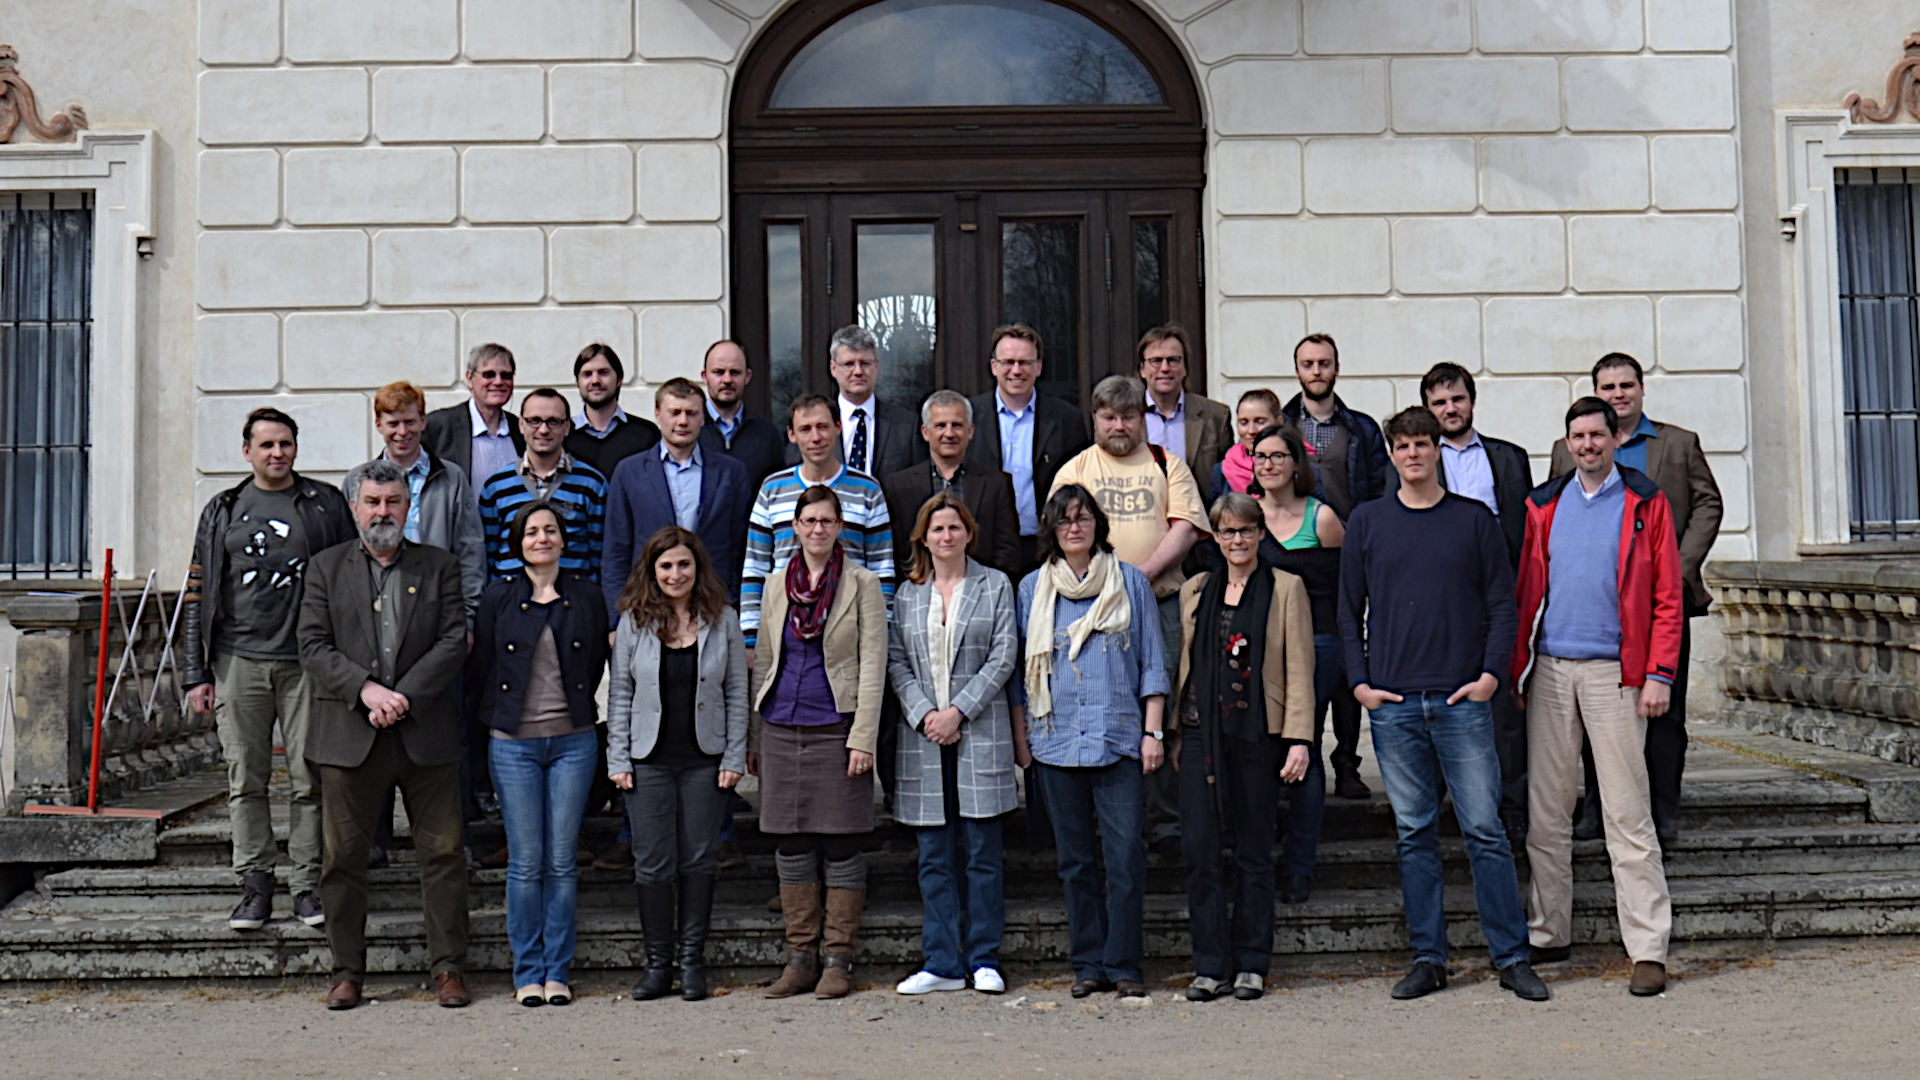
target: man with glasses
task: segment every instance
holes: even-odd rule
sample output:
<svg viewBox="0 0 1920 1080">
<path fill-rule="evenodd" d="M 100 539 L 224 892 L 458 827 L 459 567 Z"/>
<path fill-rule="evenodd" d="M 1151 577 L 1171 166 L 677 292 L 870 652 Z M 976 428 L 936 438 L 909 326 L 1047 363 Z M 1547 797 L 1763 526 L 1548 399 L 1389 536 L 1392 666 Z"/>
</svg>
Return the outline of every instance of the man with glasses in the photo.
<svg viewBox="0 0 1920 1080">
<path fill-rule="evenodd" d="M 878 341 L 872 333 L 856 324 L 837 329 L 829 344 L 829 372 L 839 389 L 837 406 L 842 427 L 837 456 L 852 470 L 877 478 L 928 459 L 928 447 L 919 432 L 918 418 L 908 409 L 878 399 L 875 395 L 879 374 Z M 797 447 L 787 452 L 788 464 L 796 464 L 801 460 Z"/>
<path fill-rule="evenodd" d="M 469 481 L 476 503 L 487 477 L 516 463 L 526 447 L 517 417 L 506 409 L 514 390 L 515 362 L 512 354 L 503 344 L 487 343 L 475 347 L 468 355 L 464 379 L 470 394 L 469 401 L 430 412 L 422 444 L 432 457 L 458 465 Z"/>
<path fill-rule="evenodd" d="M 1233 414 L 1224 404 L 1185 389 L 1191 345 L 1188 331 L 1176 322 L 1149 328 L 1138 342 L 1139 376 L 1146 383 L 1149 395 L 1146 422 L 1146 441 L 1185 459 L 1199 489 L 1203 506 L 1219 493 L 1211 491 L 1211 477 L 1234 440 Z"/>
<path fill-rule="evenodd" d="M 563 515 L 567 536 L 559 567 L 566 572 L 598 578 L 608 484 L 595 467 L 576 460 L 563 448 L 571 428 L 565 399 L 555 390 L 539 387 L 524 398 L 521 417 L 527 449 L 519 462 L 490 476 L 482 486 L 479 505 L 491 579 L 508 578 L 520 573 L 524 566 L 512 536 L 512 521 L 522 507 L 534 501 L 543 501 Z"/>
<path fill-rule="evenodd" d="M 998 467 L 1011 478 L 1020 539 L 1019 562 L 1009 573 L 1016 583 L 1037 565 L 1036 552 L 1040 506 L 1051 491 L 1058 469 L 1092 443 L 1085 415 L 1071 403 L 1036 391 L 1043 369 L 1043 343 L 1040 335 L 1026 324 L 1016 323 L 996 328 L 990 348 L 990 366 L 997 389 L 969 398 L 979 431 L 968 447 L 968 458 L 982 465 Z"/>
</svg>

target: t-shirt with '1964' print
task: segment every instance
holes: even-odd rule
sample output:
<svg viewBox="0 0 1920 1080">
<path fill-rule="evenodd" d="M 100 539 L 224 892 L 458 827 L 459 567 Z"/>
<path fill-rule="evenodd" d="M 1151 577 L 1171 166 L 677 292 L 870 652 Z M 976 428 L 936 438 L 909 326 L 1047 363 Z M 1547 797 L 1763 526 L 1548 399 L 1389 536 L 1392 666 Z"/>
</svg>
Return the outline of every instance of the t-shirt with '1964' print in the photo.
<svg viewBox="0 0 1920 1080">
<path fill-rule="evenodd" d="M 1197 485 L 1188 464 L 1178 455 L 1167 454 L 1164 473 L 1145 443 L 1125 458 L 1113 456 L 1096 444 L 1067 462 L 1055 477 L 1054 490 L 1066 484 L 1078 484 L 1091 491 L 1109 520 L 1111 542 L 1120 561 L 1138 566 L 1150 557 L 1175 520 L 1191 521 L 1203 534 L 1210 530 Z M 1161 599 L 1176 593 L 1186 578 L 1177 562 L 1153 581 L 1155 595 Z"/>
</svg>

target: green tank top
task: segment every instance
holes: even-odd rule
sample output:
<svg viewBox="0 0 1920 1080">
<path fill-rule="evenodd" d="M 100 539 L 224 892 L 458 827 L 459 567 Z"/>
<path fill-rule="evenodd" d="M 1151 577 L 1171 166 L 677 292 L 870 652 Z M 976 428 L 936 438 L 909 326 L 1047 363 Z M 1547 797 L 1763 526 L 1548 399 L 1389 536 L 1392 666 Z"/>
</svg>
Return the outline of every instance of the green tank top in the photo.
<svg viewBox="0 0 1920 1080">
<path fill-rule="evenodd" d="M 1281 547 L 1286 550 L 1302 550 L 1319 548 L 1321 544 L 1317 535 L 1316 520 L 1320 501 L 1308 495 L 1303 513 L 1303 523 L 1294 535 L 1280 542 Z"/>
</svg>

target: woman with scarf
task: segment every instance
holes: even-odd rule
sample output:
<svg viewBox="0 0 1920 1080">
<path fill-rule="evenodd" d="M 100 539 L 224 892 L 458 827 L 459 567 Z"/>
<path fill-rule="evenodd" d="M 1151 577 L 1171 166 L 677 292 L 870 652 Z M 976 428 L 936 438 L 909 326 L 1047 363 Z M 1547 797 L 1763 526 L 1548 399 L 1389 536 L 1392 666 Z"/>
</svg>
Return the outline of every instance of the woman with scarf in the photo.
<svg viewBox="0 0 1920 1080">
<path fill-rule="evenodd" d="M 1180 593 L 1182 640 L 1173 716 L 1175 766 L 1179 773 L 1181 828 L 1196 976 L 1188 990 L 1189 1000 L 1210 1001 L 1225 991 L 1231 973 L 1233 997 L 1242 1001 L 1260 998 L 1271 962 L 1275 895 L 1272 850 L 1281 782 L 1296 783 L 1307 775 L 1313 735 L 1313 635 L 1306 588 L 1298 576 L 1273 567 L 1258 557 L 1264 526 L 1259 505 L 1248 495 L 1231 492 L 1215 501 L 1210 519 L 1225 567 L 1190 578 Z"/>
<path fill-rule="evenodd" d="M 840 544 L 842 505 L 831 488 L 815 485 L 800 493 L 793 514 L 800 549 L 765 590 L 759 643 L 750 683 L 751 719 L 748 769 L 760 778 L 760 832 L 777 837 L 776 864 L 789 953 L 783 973 L 765 992 L 769 998 L 784 998 L 812 990 L 821 998 L 841 998 L 851 991 L 856 938 L 864 905 L 867 870 L 862 848 L 873 827 L 873 770 L 886 670 L 887 614 L 879 577 L 848 559 Z M 815 950 L 824 937 L 825 963 Z M 826 889 L 822 911 L 822 862 Z"/>
<path fill-rule="evenodd" d="M 1235 418 L 1237 441 L 1228 449 L 1215 469 L 1211 491 L 1222 494 L 1228 491 L 1246 492 L 1254 474 L 1252 452 L 1257 435 L 1275 424 L 1281 415 L 1279 398 L 1270 390 L 1257 387 L 1242 394 L 1237 404 Z"/>
<path fill-rule="evenodd" d="M 1067 483 L 1053 492 L 1040 516 L 1038 542 L 1041 566 L 1021 582 L 1017 602 L 1017 622 L 1024 630 L 1022 675 L 1014 696 L 1027 717 L 1025 735 L 1054 831 L 1059 872 L 1067 898 L 1074 998 L 1112 989 L 1122 997 L 1143 997 L 1145 847 L 1142 832 L 1144 778 L 1164 762 L 1162 720 L 1168 684 L 1158 610 L 1150 582 L 1137 568 L 1119 561 L 1112 551 L 1107 517 L 1086 487 Z M 1097 835 L 1104 861 L 1104 884 L 1094 849 Z"/>
</svg>

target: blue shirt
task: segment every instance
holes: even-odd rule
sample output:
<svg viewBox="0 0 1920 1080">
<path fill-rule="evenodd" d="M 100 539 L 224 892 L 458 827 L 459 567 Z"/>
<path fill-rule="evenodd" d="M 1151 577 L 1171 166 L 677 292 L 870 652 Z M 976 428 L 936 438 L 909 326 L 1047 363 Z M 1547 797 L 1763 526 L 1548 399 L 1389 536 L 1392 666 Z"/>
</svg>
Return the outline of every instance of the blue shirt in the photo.
<svg viewBox="0 0 1920 1080">
<path fill-rule="evenodd" d="M 700 449 L 697 444 L 684 465 L 676 460 L 663 440 L 658 446 L 664 473 L 673 505 L 676 524 L 690 531 L 695 530 L 698 518 L 702 472 L 702 461 Z"/>
<path fill-rule="evenodd" d="M 403 535 L 409 542 L 420 543 L 420 507 L 422 490 L 430 468 L 429 454 L 422 448 L 415 462 L 406 472 L 409 495 L 409 506 L 403 528 Z M 387 458 L 383 450 L 382 459 Z"/>
<path fill-rule="evenodd" d="M 706 403 L 707 416 L 710 422 L 718 431 L 722 437 L 724 444 L 730 448 L 733 438 L 739 429 L 745 417 L 744 408 L 736 408 L 731 423 L 722 417 L 710 399 Z"/>
<path fill-rule="evenodd" d="M 1446 489 L 1482 503 L 1498 517 L 1499 511 L 1496 498 L 1494 477 L 1485 447 L 1476 430 L 1466 447 L 1460 448 L 1445 439 L 1441 439 L 1440 448 Z"/>
<path fill-rule="evenodd" d="M 573 415 L 572 422 L 574 429 L 585 433 L 594 439 L 604 439 L 629 419 L 623 408 L 616 403 L 613 417 L 605 428 L 599 429 L 592 427 L 584 408 Z"/>
<path fill-rule="evenodd" d="M 1069 660 L 1068 626 L 1091 610 L 1095 597 L 1077 601 L 1062 597 L 1056 599 L 1051 716 L 1030 719 L 1027 731 L 1034 760 L 1058 767 L 1097 767 L 1123 759 L 1138 759 L 1144 731 L 1143 698 L 1155 695 L 1171 696 L 1158 610 L 1151 583 L 1136 567 L 1118 562 L 1131 612 L 1131 627 L 1122 633 L 1095 633 L 1086 640 L 1077 660 Z M 1038 576 L 1046 567 L 1023 578 L 1017 595 L 1017 620 L 1023 634 L 1030 614 Z M 1024 686 L 1017 672 L 1009 690 L 1013 704 L 1024 704 Z"/>
<path fill-rule="evenodd" d="M 835 710 L 831 687 L 826 671 L 822 639 L 807 641 L 800 638 L 789 621 L 783 628 L 780 668 L 775 687 L 768 697 L 763 715 L 765 723 L 787 726 L 826 726 L 851 718 Z"/>
<path fill-rule="evenodd" d="M 1185 394 L 1183 389 L 1172 414 L 1166 416 L 1160 412 L 1150 395 L 1146 412 L 1147 441 L 1160 446 L 1169 453 L 1185 457 L 1186 452 L 1185 429 Z"/>
<path fill-rule="evenodd" d="M 1625 505 L 1625 490 L 1620 471 L 1614 468 L 1596 493 L 1588 494 L 1576 473 L 1557 497 L 1548 544 L 1546 604 L 1540 618 L 1538 653 L 1570 660 L 1619 660 L 1622 631 L 1619 619 L 1618 572 L 1620 536 Z"/>
<path fill-rule="evenodd" d="M 1002 467 L 1011 479 L 1014 491 L 1020 534 L 1024 536 L 1035 536 L 1038 532 L 1038 512 L 1033 463 L 1034 451 L 1035 399 L 1030 397 L 1025 407 L 1016 411 L 1006 404 L 997 391 L 995 395 L 1002 450 Z"/>
<path fill-rule="evenodd" d="M 1655 426 L 1643 413 L 1636 427 L 1615 451 L 1614 459 L 1617 466 L 1624 466 L 1646 473 L 1647 451 L 1647 440 L 1659 436 Z"/>
<path fill-rule="evenodd" d="M 471 468 L 468 480 L 477 501 L 488 478 L 503 469 L 516 465 L 520 457 L 520 451 L 516 450 L 511 434 L 511 428 L 504 409 L 499 417 L 496 430 L 489 431 L 475 403 L 470 399 L 468 403 L 470 416 L 472 445 Z"/>
</svg>

